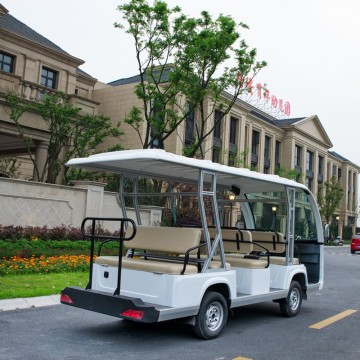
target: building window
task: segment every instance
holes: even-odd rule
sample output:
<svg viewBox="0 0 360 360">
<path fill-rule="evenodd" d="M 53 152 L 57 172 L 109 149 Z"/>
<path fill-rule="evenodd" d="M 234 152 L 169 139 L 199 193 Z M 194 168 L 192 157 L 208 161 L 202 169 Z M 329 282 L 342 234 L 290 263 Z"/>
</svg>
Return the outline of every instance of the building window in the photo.
<svg viewBox="0 0 360 360">
<path fill-rule="evenodd" d="M 337 168 L 336 165 L 333 165 L 332 168 L 332 176 L 336 176 L 337 172 Z"/>
<path fill-rule="evenodd" d="M 220 163 L 220 154 L 222 146 L 221 133 L 221 125 L 223 117 L 224 114 L 220 111 L 216 109 L 214 116 L 214 120 L 213 141 L 213 152 L 212 161 L 218 163 Z"/>
<path fill-rule="evenodd" d="M 238 128 L 238 119 L 234 117 L 230 117 L 230 126 L 229 147 L 229 152 L 228 165 L 231 166 L 235 166 L 235 161 L 237 154 L 237 140 L 238 134 L 237 136 Z"/>
<path fill-rule="evenodd" d="M 257 131 L 255 129 L 252 133 L 252 142 L 251 165 L 255 167 L 257 165 L 258 161 L 258 150 L 260 138 L 260 133 Z"/>
<path fill-rule="evenodd" d="M 276 168 L 280 168 L 281 166 L 280 160 L 281 156 L 281 143 L 280 141 L 276 141 L 275 148 L 275 164 Z"/>
<path fill-rule="evenodd" d="M 342 169 L 340 168 L 338 168 L 338 182 L 340 182 L 342 175 Z"/>
<path fill-rule="evenodd" d="M 55 71 L 45 67 L 42 68 L 41 81 L 41 85 L 52 89 L 55 89 L 57 85 L 57 81 L 58 73 Z"/>
<path fill-rule="evenodd" d="M 223 115 L 224 114 L 220 111 L 216 110 L 214 116 L 214 122 L 215 124 L 213 132 L 213 137 L 216 138 L 220 139 L 221 137 L 221 122 Z"/>
<path fill-rule="evenodd" d="M 312 191 L 312 187 L 313 179 L 307 177 L 305 180 L 305 184 L 310 191 Z"/>
<path fill-rule="evenodd" d="M 295 167 L 297 167 L 301 168 L 301 158 L 302 148 L 300 146 L 296 145 L 295 148 L 295 152 L 294 163 Z"/>
<path fill-rule="evenodd" d="M 193 144 L 194 139 L 195 119 L 195 112 L 193 109 L 188 115 L 185 121 L 185 146 L 187 147 Z M 190 107 L 189 103 L 188 105 L 188 109 Z"/>
<path fill-rule="evenodd" d="M 312 152 L 308 151 L 307 150 L 306 166 L 306 170 L 309 171 L 313 171 L 313 156 L 314 154 Z"/>
<path fill-rule="evenodd" d="M 324 171 L 324 158 L 321 156 L 319 156 L 318 159 L 318 173 L 319 175 L 323 175 Z"/>
<path fill-rule="evenodd" d="M 258 147 L 260 138 L 260 134 L 259 132 L 254 130 L 252 136 L 252 154 L 258 155 Z"/>
<path fill-rule="evenodd" d="M 9 73 L 13 73 L 14 69 L 14 63 L 15 57 L 11 55 L 1 52 L 0 53 L 0 69 L 5 72 Z"/>
<path fill-rule="evenodd" d="M 323 182 L 324 176 L 324 158 L 321 156 L 319 156 L 318 159 L 318 172 L 317 176 L 318 178 L 318 182 Z"/>
<path fill-rule="evenodd" d="M 271 138 L 269 136 L 265 136 L 264 153 L 264 159 L 270 159 L 270 150 Z"/>
<path fill-rule="evenodd" d="M 230 122 L 230 134 L 229 143 L 232 144 L 236 145 L 237 141 L 237 135 L 238 119 L 234 117 L 231 117 Z"/>
</svg>

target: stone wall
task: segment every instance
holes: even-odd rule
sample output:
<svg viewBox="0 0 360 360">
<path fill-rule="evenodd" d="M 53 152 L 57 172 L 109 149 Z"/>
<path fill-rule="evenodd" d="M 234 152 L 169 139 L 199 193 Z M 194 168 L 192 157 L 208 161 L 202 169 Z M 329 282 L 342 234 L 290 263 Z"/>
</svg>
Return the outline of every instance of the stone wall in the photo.
<svg viewBox="0 0 360 360">
<path fill-rule="evenodd" d="M 50 228 L 63 225 L 76 227 L 80 227 L 82 221 L 86 216 L 99 217 L 122 217 L 122 211 L 118 199 L 117 194 L 104 191 L 104 184 L 92 182 L 76 182 L 74 187 L 70 187 L 51 184 L 47 184 L 14 179 L 0 178 L 0 224 L 5 225 L 34 226 L 46 226 Z M 141 207 L 141 214 L 142 225 L 154 225 L 161 222 L 162 209 L 158 207 Z M 133 209 L 127 209 L 127 216 L 137 221 Z"/>
</svg>

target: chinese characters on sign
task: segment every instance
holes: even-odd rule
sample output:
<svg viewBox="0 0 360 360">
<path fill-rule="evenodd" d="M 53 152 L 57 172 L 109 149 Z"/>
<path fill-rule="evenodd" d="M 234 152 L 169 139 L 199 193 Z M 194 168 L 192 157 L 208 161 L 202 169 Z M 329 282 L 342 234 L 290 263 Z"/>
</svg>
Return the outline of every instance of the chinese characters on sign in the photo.
<svg viewBox="0 0 360 360">
<path fill-rule="evenodd" d="M 246 88 L 249 93 L 256 96 L 257 100 L 263 102 L 268 105 L 284 114 L 286 116 L 290 117 L 291 111 L 290 102 L 279 98 L 275 95 L 270 93 L 266 86 L 260 83 L 254 84 L 253 79 L 246 79 Z"/>
</svg>

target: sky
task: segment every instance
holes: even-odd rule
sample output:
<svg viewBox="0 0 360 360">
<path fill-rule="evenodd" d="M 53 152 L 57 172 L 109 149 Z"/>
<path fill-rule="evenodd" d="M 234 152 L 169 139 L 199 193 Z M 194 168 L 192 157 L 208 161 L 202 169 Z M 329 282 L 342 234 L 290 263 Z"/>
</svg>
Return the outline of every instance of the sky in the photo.
<svg viewBox="0 0 360 360">
<path fill-rule="evenodd" d="M 360 0 L 225 0 L 164 0 L 172 7 L 176 5 L 180 6 L 185 14 L 191 16 L 199 16 L 203 9 L 215 17 L 221 14 L 230 15 L 238 22 L 245 22 L 250 30 L 242 29 L 241 34 L 251 48 L 257 48 L 257 59 L 266 61 L 269 65 L 259 73 L 255 79 L 256 83 L 266 84 L 271 93 L 291 104 L 291 118 L 317 115 L 333 145 L 332 149 L 360 167 L 360 152 L 357 147 L 360 129 L 358 112 L 360 87 L 360 42 L 358 38 L 360 34 Z M 72 55 L 85 61 L 81 68 L 92 76 L 103 82 L 129 77 L 137 74 L 134 45 L 131 37 L 122 30 L 114 28 L 113 23 L 122 21 L 121 14 L 116 7 L 128 1 L 120 0 L 0 0 L 1 4 L 9 10 L 10 14 L 53 42 Z"/>
</svg>

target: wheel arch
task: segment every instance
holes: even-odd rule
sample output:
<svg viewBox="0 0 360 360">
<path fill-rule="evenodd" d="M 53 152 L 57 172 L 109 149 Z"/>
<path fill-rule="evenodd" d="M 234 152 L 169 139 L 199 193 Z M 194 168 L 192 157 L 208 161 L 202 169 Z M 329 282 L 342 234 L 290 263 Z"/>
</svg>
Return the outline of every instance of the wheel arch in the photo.
<svg viewBox="0 0 360 360">
<path fill-rule="evenodd" d="M 230 303 L 230 289 L 228 284 L 224 283 L 217 283 L 211 285 L 205 290 L 204 294 L 204 296 L 206 292 L 211 291 L 217 292 L 223 295 L 229 307 Z"/>
<path fill-rule="evenodd" d="M 303 296 L 303 297 L 306 301 L 307 297 L 307 281 L 306 274 L 302 272 L 301 272 L 294 274 L 290 283 L 293 281 L 297 281 L 300 285 L 302 290 Z"/>
</svg>

